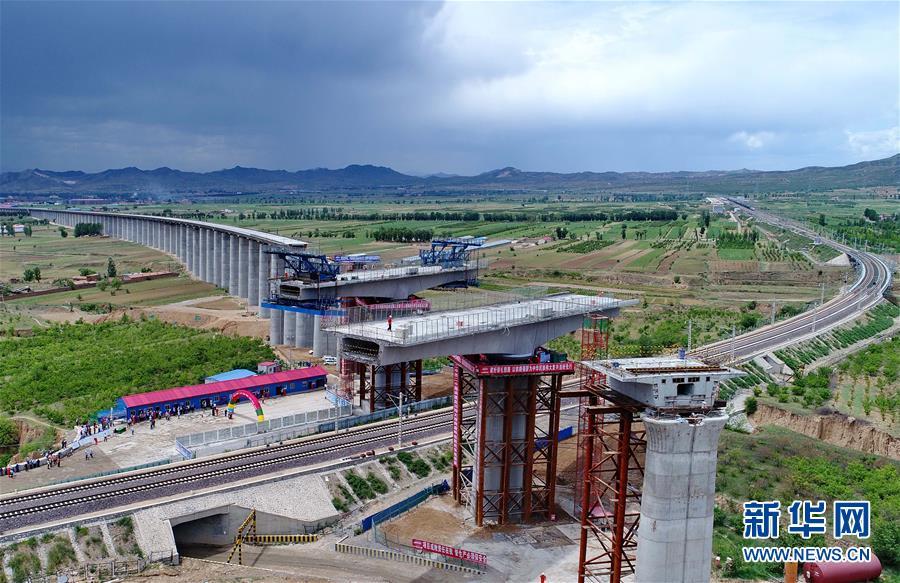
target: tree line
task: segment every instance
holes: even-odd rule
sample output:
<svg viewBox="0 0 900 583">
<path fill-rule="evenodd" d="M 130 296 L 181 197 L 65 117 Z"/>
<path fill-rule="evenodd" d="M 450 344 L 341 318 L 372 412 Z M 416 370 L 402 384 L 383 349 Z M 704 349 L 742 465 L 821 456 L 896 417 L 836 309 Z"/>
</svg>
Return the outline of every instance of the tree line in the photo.
<svg viewBox="0 0 900 583">
<path fill-rule="evenodd" d="M 650 209 L 624 210 L 607 212 L 599 211 L 573 211 L 515 212 L 505 211 L 489 212 L 467 211 L 413 211 L 407 212 L 375 211 L 369 212 L 347 211 L 339 207 L 319 207 L 315 208 L 283 209 L 270 212 L 258 211 L 240 212 L 237 220 L 251 219 L 256 220 L 308 220 L 331 221 L 431 221 L 474 222 L 541 222 L 638 221 L 670 221 L 679 219 L 679 212 L 671 209 Z"/>
<path fill-rule="evenodd" d="M 91 236 L 97 236 L 102 235 L 102 224 L 98 223 L 77 223 L 74 230 L 74 237 Z"/>
</svg>

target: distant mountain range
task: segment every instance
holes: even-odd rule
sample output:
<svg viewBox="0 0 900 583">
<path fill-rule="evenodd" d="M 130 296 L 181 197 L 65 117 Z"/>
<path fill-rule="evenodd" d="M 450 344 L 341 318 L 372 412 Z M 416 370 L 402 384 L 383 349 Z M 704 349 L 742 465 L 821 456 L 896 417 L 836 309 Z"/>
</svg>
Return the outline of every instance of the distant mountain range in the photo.
<svg viewBox="0 0 900 583">
<path fill-rule="evenodd" d="M 340 169 L 320 168 L 293 172 L 239 167 L 204 173 L 181 171 L 165 167 L 149 171 L 131 167 L 94 173 L 75 171 L 61 172 L 37 169 L 0 173 L 0 195 L 36 195 L 131 194 L 159 196 L 179 196 L 244 193 L 297 194 L 334 191 L 353 192 L 400 192 L 443 193 L 483 191 L 583 191 L 729 194 L 739 192 L 800 191 L 899 185 L 900 181 L 900 153 L 889 158 L 839 167 L 808 167 L 787 171 L 764 171 L 746 170 L 690 172 L 592 172 L 562 173 L 522 171 L 511 166 L 473 176 L 460 176 L 441 173 L 423 177 L 404 174 L 387 167 L 368 165 L 353 165 Z"/>
</svg>

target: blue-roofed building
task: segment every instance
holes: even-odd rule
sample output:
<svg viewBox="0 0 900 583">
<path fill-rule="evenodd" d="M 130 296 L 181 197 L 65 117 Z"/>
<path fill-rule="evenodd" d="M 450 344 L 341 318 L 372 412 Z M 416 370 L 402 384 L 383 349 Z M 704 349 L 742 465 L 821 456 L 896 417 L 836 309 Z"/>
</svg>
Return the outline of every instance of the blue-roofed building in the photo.
<svg viewBox="0 0 900 583">
<path fill-rule="evenodd" d="M 208 384 L 218 382 L 247 378 L 253 376 L 257 376 L 256 373 L 246 369 L 235 369 L 230 371 L 219 373 L 205 378 L 205 383 Z"/>
</svg>

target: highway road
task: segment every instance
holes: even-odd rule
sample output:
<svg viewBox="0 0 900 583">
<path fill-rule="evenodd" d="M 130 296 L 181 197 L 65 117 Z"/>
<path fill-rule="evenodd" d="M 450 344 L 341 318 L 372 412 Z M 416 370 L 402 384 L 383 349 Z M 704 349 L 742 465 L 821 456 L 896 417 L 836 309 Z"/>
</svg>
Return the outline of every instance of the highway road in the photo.
<svg viewBox="0 0 900 583">
<path fill-rule="evenodd" d="M 700 347 L 690 354 L 712 361 L 742 363 L 756 356 L 822 333 L 854 318 L 881 301 L 891 282 L 891 267 L 877 255 L 862 251 L 822 237 L 813 231 L 790 221 L 753 208 L 748 201 L 740 199 L 729 199 L 731 203 L 741 208 L 741 213 L 752 217 L 761 222 L 787 229 L 811 239 L 819 238 L 822 242 L 848 255 L 854 263 L 858 276 L 854 283 L 835 297 L 815 309 L 786 320 L 725 340 Z"/>
</svg>

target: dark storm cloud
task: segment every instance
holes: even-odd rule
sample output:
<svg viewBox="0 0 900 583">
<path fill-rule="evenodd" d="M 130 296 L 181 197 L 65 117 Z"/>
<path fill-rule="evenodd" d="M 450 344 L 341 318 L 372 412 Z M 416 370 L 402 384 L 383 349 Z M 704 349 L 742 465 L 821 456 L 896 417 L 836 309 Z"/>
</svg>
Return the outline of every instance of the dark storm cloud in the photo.
<svg viewBox="0 0 900 583">
<path fill-rule="evenodd" d="M 233 2 L 5 2 L 0 3 L 0 162 L 4 171 L 34 167 L 93 170 L 130 165 L 208 170 L 239 164 L 292 169 L 360 163 L 386 164 L 405 171 L 475 172 L 510 164 L 531 169 L 572 170 L 765 167 L 780 168 L 813 163 L 840 163 L 892 153 L 897 141 L 897 6 L 893 4 L 694 5 L 353 3 Z"/>
</svg>

